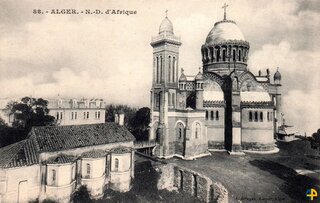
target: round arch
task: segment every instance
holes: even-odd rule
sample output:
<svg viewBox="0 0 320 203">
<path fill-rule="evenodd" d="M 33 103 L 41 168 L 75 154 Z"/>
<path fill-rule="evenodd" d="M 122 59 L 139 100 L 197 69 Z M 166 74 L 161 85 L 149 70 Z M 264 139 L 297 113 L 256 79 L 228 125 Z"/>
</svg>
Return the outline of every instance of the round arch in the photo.
<svg viewBox="0 0 320 203">
<path fill-rule="evenodd" d="M 184 128 L 186 128 L 186 124 L 181 120 L 177 120 L 174 127 L 175 129 L 177 127 L 178 123 L 181 123 L 182 124 Z"/>
</svg>

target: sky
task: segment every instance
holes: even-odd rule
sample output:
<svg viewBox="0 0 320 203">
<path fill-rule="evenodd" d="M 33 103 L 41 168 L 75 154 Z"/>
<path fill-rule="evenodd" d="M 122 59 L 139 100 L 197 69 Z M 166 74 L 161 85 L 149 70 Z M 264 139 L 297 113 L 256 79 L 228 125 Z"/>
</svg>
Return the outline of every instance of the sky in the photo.
<svg viewBox="0 0 320 203">
<path fill-rule="evenodd" d="M 1 98 L 22 97 L 28 95 L 35 97 L 54 98 L 58 96 L 65 98 L 102 98 L 108 103 L 126 104 L 138 107 L 149 106 L 152 72 L 152 56 L 151 37 L 157 36 L 160 23 L 165 16 L 165 11 L 168 10 L 168 17 L 173 23 L 175 35 L 180 36 L 181 42 L 179 68 L 184 68 L 186 74 L 196 74 L 202 64 L 200 48 L 215 23 L 223 18 L 223 11 L 221 7 L 225 2 L 230 5 L 227 10 L 227 18 L 236 21 L 250 45 L 248 68 L 255 74 L 261 69 L 264 74 L 267 67 L 273 74 L 278 68 L 282 75 L 283 107 L 287 123 L 294 125 L 301 132 L 310 134 L 320 128 L 320 83 L 320 67 L 319 35 L 320 23 L 320 3 L 315 0 L 214 0 L 190 1 L 176 0 L 120 0 L 114 1 L 110 0 L 30 1 L 13 0 L 15 1 L 0 0 L 0 80 Z M 137 10 L 137 15 L 69 15 L 33 14 L 33 9 L 51 10 L 68 8 L 80 10 L 89 9 Z"/>
</svg>

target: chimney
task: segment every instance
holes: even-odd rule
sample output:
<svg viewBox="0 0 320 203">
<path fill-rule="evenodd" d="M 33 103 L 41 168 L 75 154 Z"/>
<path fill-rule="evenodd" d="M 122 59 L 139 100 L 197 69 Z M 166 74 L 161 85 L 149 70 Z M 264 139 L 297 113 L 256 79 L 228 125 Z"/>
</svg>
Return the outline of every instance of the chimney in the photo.
<svg viewBox="0 0 320 203">
<path fill-rule="evenodd" d="M 124 124 L 124 113 L 119 113 L 118 116 L 118 124 L 121 126 L 125 125 Z"/>
<path fill-rule="evenodd" d="M 119 124 L 119 117 L 118 113 L 115 114 L 115 118 L 114 122 L 117 124 Z"/>
</svg>

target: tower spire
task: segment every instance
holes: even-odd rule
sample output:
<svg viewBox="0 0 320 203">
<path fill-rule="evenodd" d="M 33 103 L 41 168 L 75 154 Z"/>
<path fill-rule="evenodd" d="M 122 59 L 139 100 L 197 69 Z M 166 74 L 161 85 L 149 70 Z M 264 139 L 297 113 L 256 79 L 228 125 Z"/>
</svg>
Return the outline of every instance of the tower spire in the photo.
<svg viewBox="0 0 320 203">
<path fill-rule="evenodd" d="M 226 20 L 226 9 L 229 5 L 228 6 L 225 2 L 224 5 L 222 7 L 224 10 L 224 20 Z"/>
<path fill-rule="evenodd" d="M 168 9 L 167 8 L 165 12 L 166 14 L 166 19 L 168 14 Z"/>
</svg>

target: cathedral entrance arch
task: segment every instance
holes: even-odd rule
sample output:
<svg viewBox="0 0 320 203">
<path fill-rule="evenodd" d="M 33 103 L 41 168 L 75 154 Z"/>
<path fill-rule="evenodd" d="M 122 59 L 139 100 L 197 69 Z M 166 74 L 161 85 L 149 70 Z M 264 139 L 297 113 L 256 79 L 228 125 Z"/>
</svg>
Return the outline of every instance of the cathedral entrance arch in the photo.
<svg viewBox="0 0 320 203">
<path fill-rule="evenodd" d="M 175 132 L 175 154 L 177 154 L 183 156 L 185 155 L 185 134 L 186 136 L 185 129 L 185 124 L 179 121 L 176 123 Z"/>
</svg>

